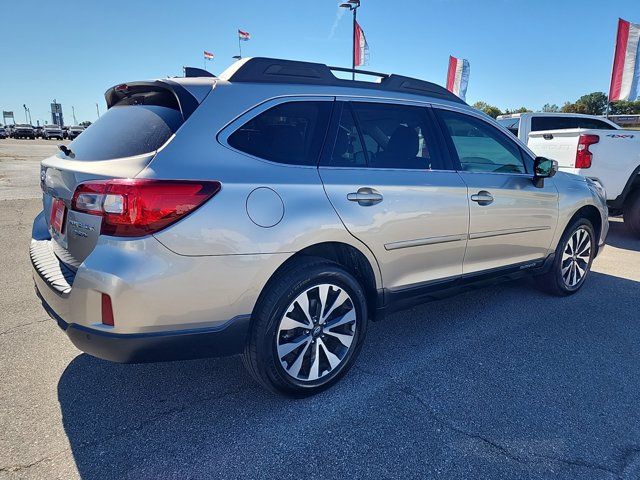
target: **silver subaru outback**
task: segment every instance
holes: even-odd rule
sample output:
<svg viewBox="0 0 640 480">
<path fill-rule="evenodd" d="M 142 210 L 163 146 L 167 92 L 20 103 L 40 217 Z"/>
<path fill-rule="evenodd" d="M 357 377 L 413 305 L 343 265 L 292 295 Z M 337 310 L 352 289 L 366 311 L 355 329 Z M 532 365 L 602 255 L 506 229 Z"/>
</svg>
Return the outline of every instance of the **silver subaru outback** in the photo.
<svg viewBox="0 0 640 480">
<path fill-rule="evenodd" d="M 506 130 L 438 85 L 404 76 L 377 74 L 377 82 L 343 80 L 324 64 L 247 57 L 217 77 L 191 71 L 185 77 L 120 84 L 106 91 L 107 112 L 61 152 L 42 161 L 43 210 L 35 219 L 30 250 L 37 293 L 47 311 L 78 348 L 94 356 L 118 362 L 139 362 L 240 354 L 253 377 L 268 389 L 294 396 L 313 394 L 337 382 L 355 361 L 366 335 L 367 323 L 393 311 L 490 281 L 533 274 L 541 287 L 556 295 L 571 295 L 582 287 L 609 229 L 605 195 L 588 179 L 558 172 L 555 161 L 537 157 Z"/>
</svg>

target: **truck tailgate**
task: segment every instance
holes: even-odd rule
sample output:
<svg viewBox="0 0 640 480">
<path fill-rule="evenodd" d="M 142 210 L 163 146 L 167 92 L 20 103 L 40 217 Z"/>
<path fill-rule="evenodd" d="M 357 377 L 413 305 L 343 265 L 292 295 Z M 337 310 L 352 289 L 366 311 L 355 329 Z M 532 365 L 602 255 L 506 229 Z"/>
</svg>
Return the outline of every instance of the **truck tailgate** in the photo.
<svg viewBox="0 0 640 480">
<path fill-rule="evenodd" d="M 546 157 L 557 161 L 560 168 L 575 168 L 576 152 L 580 135 L 590 131 L 582 129 L 570 129 L 568 130 L 538 131 L 529 134 L 528 147 L 538 156 Z"/>
</svg>

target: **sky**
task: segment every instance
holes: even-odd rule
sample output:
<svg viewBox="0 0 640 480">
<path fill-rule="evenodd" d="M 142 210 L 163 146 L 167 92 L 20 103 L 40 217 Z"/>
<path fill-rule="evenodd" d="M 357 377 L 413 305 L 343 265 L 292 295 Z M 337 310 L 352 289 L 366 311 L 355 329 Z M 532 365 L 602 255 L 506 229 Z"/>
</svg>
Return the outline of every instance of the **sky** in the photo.
<svg viewBox="0 0 640 480">
<path fill-rule="evenodd" d="M 96 120 L 96 102 L 101 112 L 105 112 L 104 90 L 121 82 L 181 75 L 183 65 L 203 67 L 203 49 L 214 53 L 216 58 L 206 66 L 216 74 L 224 70 L 238 53 L 237 28 L 250 32 L 251 40 L 242 44 L 243 56 L 265 56 L 313 61 L 339 66 L 351 66 L 351 16 L 333 0 L 285 0 L 167 1 L 163 0 L 55 1 L 32 0 L 12 2 L 1 0 L 2 38 L 0 45 L 0 110 L 14 110 L 17 123 L 25 121 L 23 103 L 30 107 L 32 122 L 50 120 L 50 102 L 55 99 L 62 104 L 66 124 L 73 124 L 72 105 L 78 122 Z M 608 91 L 618 17 L 640 24 L 639 0 L 363 0 L 357 15 L 370 47 L 369 70 L 406 75 L 445 84 L 449 54 L 470 60 L 471 70 L 467 103 L 483 100 L 504 109 L 524 106 L 538 110 L 546 103 L 563 104 L 591 91 Z"/>
</svg>

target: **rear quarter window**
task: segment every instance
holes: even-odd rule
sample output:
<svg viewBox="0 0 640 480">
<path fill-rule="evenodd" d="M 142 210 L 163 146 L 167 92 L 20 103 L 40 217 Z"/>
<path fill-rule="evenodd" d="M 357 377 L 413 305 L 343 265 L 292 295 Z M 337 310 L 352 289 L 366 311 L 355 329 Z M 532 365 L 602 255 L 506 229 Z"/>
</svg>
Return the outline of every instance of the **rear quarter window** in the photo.
<svg viewBox="0 0 640 480">
<path fill-rule="evenodd" d="M 227 143 L 232 147 L 242 152 L 273 162 L 295 165 L 316 165 L 327 128 L 333 102 L 327 101 L 310 101 L 306 102 L 290 102 L 277 105 L 253 118 L 229 136 Z"/>
</svg>

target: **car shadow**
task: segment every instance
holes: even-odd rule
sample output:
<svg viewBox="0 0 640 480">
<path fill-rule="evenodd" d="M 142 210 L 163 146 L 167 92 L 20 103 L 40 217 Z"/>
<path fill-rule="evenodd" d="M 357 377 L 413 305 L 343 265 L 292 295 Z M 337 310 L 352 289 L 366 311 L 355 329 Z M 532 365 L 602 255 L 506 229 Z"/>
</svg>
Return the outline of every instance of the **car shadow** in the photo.
<svg viewBox="0 0 640 480">
<path fill-rule="evenodd" d="M 603 478 L 623 472 L 637 448 L 640 431 L 640 368 L 640 314 L 638 308 L 640 283 L 594 272 L 582 290 L 569 298 L 550 297 L 530 288 L 528 280 L 483 289 L 417 307 L 370 326 L 368 337 L 356 367 L 333 388 L 312 398 L 294 400 L 273 395 L 254 384 L 237 357 L 141 365 L 118 365 L 81 354 L 70 363 L 59 380 L 58 395 L 64 427 L 82 479 L 123 478 L 277 478 L 369 476 L 378 471 L 394 476 L 429 477 L 434 468 L 448 476 L 468 478 L 481 471 L 485 478 L 504 478 L 544 472 L 554 477 L 583 478 L 584 472 Z"/>
<path fill-rule="evenodd" d="M 636 237 L 631 233 L 620 219 L 610 219 L 609 226 L 609 232 L 606 240 L 606 244 L 617 248 L 640 252 L 640 238 Z"/>
</svg>

